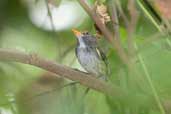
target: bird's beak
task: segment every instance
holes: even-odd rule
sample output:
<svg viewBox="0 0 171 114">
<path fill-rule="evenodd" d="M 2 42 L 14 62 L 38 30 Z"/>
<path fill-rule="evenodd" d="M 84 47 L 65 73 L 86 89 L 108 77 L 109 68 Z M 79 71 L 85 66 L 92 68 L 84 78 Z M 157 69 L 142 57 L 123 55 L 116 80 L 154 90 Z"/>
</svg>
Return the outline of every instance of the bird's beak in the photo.
<svg viewBox="0 0 171 114">
<path fill-rule="evenodd" d="M 75 29 L 72 29 L 72 32 L 78 37 L 82 36 L 81 35 L 81 32 Z"/>
</svg>

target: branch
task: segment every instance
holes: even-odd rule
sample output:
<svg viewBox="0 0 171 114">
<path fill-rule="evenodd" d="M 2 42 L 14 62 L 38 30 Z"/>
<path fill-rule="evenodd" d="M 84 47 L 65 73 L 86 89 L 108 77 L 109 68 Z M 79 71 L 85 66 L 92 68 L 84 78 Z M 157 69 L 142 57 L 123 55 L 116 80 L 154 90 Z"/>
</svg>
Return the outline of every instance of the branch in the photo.
<svg viewBox="0 0 171 114">
<path fill-rule="evenodd" d="M 128 41 L 128 52 L 131 59 L 132 57 L 135 53 L 134 42 L 134 37 L 133 39 L 134 36 L 133 35 L 136 28 L 136 24 L 138 19 L 138 13 L 136 9 L 135 2 L 135 0 L 128 0 L 128 8 L 130 15 L 130 22 L 127 29 L 129 30 L 127 30 L 128 32 L 128 39 L 127 37 Z"/>
<path fill-rule="evenodd" d="M 94 21 L 98 27 L 102 32 L 107 40 L 112 43 L 113 41 L 113 37 L 109 31 L 106 27 L 105 24 L 102 23 L 95 11 L 90 8 L 84 1 L 85 0 L 78 0 L 78 1 L 80 4 L 89 15 Z"/>
<path fill-rule="evenodd" d="M 39 57 L 35 54 L 27 54 L 16 50 L 4 49 L 0 48 L 0 59 L 1 61 L 14 62 L 22 63 L 32 65 L 53 73 L 58 75 L 54 75 L 56 76 L 60 76 L 60 77 L 69 79 L 80 83 L 80 84 L 92 89 L 96 90 L 102 93 L 103 93 L 113 99 L 113 100 L 123 102 L 121 103 L 126 104 L 129 106 L 133 106 L 133 105 L 137 106 L 138 105 L 142 105 L 147 108 L 154 105 L 153 99 L 149 96 L 147 96 L 140 94 L 135 94 L 127 93 L 118 87 L 104 82 L 93 77 L 95 77 L 96 76 L 89 75 L 83 72 L 75 70 L 69 67 L 62 65 L 56 63 L 50 60 Z"/>
<path fill-rule="evenodd" d="M 45 2 L 47 10 L 48 15 L 50 20 L 51 26 L 53 31 L 55 32 L 55 26 L 53 20 L 52 14 L 48 3 L 48 0 L 45 0 Z"/>
<path fill-rule="evenodd" d="M 44 0 L 45 2 L 46 7 L 47 11 L 47 18 L 51 19 L 50 20 L 50 23 L 52 28 L 52 32 L 54 32 L 56 36 L 54 37 L 58 37 L 58 39 L 57 43 L 59 43 L 57 44 L 58 46 L 58 54 L 60 57 L 61 53 L 61 45 L 60 46 L 59 44 L 62 44 L 60 43 L 61 41 L 61 39 L 56 31 L 56 28 L 54 22 L 53 17 L 50 6 L 49 5 L 49 1 L 48 0 Z"/>
<path fill-rule="evenodd" d="M 129 65 L 129 60 L 126 53 L 120 44 L 120 43 L 115 40 L 115 38 L 113 41 L 113 36 L 112 34 L 108 29 L 101 21 L 95 11 L 90 8 L 85 2 L 84 0 L 78 0 L 78 1 L 80 4 L 89 15 L 94 21 L 98 27 L 102 32 L 105 37 L 112 45 L 121 59 L 123 63 L 127 65 L 128 63 Z"/>
<path fill-rule="evenodd" d="M 116 42 L 121 46 L 122 46 L 120 38 L 119 25 L 118 16 L 116 6 L 115 0 L 114 2 L 113 0 L 108 3 L 109 7 L 109 10 L 111 14 L 111 18 L 113 26 L 114 34 L 114 38 L 115 42 Z"/>
<path fill-rule="evenodd" d="M 26 54 L 22 52 L 20 52 L 16 50 L 4 49 L 0 49 L 0 60 L 13 62 L 17 62 L 27 64 L 29 64 L 43 69 L 56 74 L 64 78 L 66 78 L 75 81 L 79 82 L 81 84 L 90 88 L 98 91 L 110 96 L 119 96 L 124 95 L 124 91 L 123 93 L 119 88 L 120 87 L 113 87 L 113 86 L 95 78 L 94 77 L 96 76 L 89 75 L 83 72 L 72 69 L 69 67 L 62 65 L 56 63 L 50 60 L 44 59 L 35 54 Z"/>
<path fill-rule="evenodd" d="M 124 12 L 122 8 L 121 4 L 119 0 L 115 0 L 115 3 L 119 12 L 119 13 L 123 19 L 123 20 L 125 24 L 125 25 L 127 29 L 129 25 L 129 21 Z"/>
</svg>

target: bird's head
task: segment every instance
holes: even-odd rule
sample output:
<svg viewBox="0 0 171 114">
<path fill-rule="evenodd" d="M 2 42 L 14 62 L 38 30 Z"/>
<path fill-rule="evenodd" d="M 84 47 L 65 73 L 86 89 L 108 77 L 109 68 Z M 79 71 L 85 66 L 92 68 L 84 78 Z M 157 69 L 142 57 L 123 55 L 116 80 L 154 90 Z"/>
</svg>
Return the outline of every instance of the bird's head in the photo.
<svg viewBox="0 0 171 114">
<path fill-rule="evenodd" d="M 96 38 L 88 32 L 81 32 L 75 29 L 72 29 L 73 32 L 77 39 L 79 45 L 82 46 L 87 46 L 91 47 L 96 45 Z"/>
<path fill-rule="evenodd" d="M 92 35 L 88 32 L 86 30 L 85 32 L 81 32 L 75 29 L 72 29 L 72 30 L 74 34 L 78 39 L 81 38 L 88 38 Z"/>
</svg>

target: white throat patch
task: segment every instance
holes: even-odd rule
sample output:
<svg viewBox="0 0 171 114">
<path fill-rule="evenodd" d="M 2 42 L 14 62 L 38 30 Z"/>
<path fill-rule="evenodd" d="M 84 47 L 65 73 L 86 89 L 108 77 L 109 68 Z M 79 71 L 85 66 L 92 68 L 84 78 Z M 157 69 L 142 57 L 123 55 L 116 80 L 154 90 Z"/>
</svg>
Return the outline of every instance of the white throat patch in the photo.
<svg viewBox="0 0 171 114">
<path fill-rule="evenodd" d="M 82 38 L 78 38 L 79 42 L 79 47 L 82 48 L 86 48 L 86 46 Z"/>
</svg>

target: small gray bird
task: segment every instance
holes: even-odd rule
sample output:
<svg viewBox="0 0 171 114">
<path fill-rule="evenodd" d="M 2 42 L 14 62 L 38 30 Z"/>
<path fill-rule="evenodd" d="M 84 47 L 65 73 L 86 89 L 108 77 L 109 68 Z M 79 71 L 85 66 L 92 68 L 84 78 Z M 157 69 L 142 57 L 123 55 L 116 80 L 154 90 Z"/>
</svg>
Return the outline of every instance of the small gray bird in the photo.
<svg viewBox="0 0 171 114">
<path fill-rule="evenodd" d="M 107 80 L 108 70 L 109 72 L 108 66 L 107 59 L 105 55 L 99 47 L 97 43 L 97 39 L 92 35 L 87 32 L 79 32 L 78 30 L 72 29 L 73 32 L 77 38 L 77 42 L 76 53 L 77 58 L 82 67 L 89 73 L 93 74 L 97 76 L 97 78 L 101 78 Z"/>
</svg>

